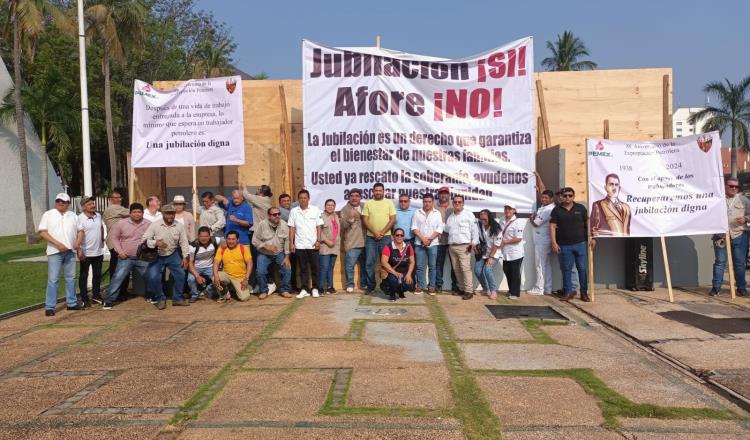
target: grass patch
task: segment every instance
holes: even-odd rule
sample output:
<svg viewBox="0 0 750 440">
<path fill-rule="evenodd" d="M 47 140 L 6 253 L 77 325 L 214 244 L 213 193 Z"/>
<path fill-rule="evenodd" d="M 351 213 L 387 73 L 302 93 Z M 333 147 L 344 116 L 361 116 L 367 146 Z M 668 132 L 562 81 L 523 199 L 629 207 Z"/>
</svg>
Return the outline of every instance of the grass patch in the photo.
<svg viewBox="0 0 750 440">
<path fill-rule="evenodd" d="M 521 321 L 522 324 L 532 337 L 535 343 L 544 344 L 558 344 L 558 342 L 546 332 L 542 330 L 542 326 L 555 325 L 568 325 L 566 321 L 530 319 L 526 319 Z"/>
<path fill-rule="evenodd" d="M 478 374 L 500 376 L 531 377 L 555 377 L 570 378 L 576 381 L 584 390 L 588 394 L 596 398 L 601 409 L 604 420 L 603 427 L 610 429 L 616 429 L 620 427 L 619 418 L 691 419 L 700 420 L 747 420 L 747 418 L 726 409 L 675 407 L 660 406 L 651 404 L 641 404 L 633 402 L 609 387 L 589 369 L 558 369 L 554 370 L 473 370 Z"/>
<path fill-rule="evenodd" d="M 47 262 L 33 263 L 12 263 L 8 261 L 21 258 L 45 255 L 46 242 L 30 245 L 26 244 L 24 235 L 16 235 L 17 236 L 0 237 L 0 282 L 0 313 L 8 312 L 39 303 L 44 302 L 47 280 Z M 64 280 L 61 280 L 58 292 L 58 296 L 64 295 Z M 78 274 L 78 265 L 75 272 Z"/>
<path fill-rule="evenodd" d="M 471 370 L 467 368 L 448 320 L 444 312 L 434 297 L 426 298 L 429 309 L 437 330 L 439 344 L 445 358 L 449 373 L 450 388 L 455 405 L 452 414 L 463 422 L 465 436 L 470 440 L 479 439 L 501 439 L 501 425 L 499 419 L 492 409 L 484 393 L 473 375 Z"/>
</svg>

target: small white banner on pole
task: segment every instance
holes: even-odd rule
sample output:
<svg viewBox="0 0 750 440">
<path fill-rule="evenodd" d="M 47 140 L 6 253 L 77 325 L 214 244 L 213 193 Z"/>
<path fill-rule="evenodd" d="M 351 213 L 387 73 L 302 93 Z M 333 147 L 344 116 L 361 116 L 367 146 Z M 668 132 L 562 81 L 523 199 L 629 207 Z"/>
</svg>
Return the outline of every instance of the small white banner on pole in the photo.
<svg viewBox="0 0 750 440">
<path fill-rule="evenodd" d="M 477 55 L 453 60 L 411 54 L 380 48 L 337 48 L 324 46 L 308 41 L 303 42 L 303 78 L 305 185 L 314 200 L 335 199 L 339 206 L 348 199 L 348 191 L 353 188 L 361 188 L 366 199 L 371 197 L 370 190 L 376 181 L 384 184 L 387 198 L 395 198 L 401 193 L 407 194 L 421 207 L 421 195 L 427 192 L 434 193 L 441 187 L 448 186 L 452 193 L 464 195 L 466 207 L 474 212 L 484 208 L 501 212 L 506 201 L 514 203 L 520 212 L 530 213 L 535 199 L 535 123 L 533 97 L 533 41 L 531 37 L 518 40 Z"/>
<path fill-rule="evenodd" d="M 704 134 L 657 141 L 631 141 L 596 139 L 587 139 L 590 216 L 590 227 L 593 237 L 641 237 L 676 236 L 724 233 L 728 225 L 720 151 L 721 139 L 718 131 Z"/>
<path fill-rule="evenodd" d="M 242 91 L 242 82 L 239 76 L 189 80 L 170 91 L 159 91 L 146 82 L 135 80 L 134 87 L 132 151 L 132 164 L 133 168 L 148 167 L 163 167 L 237 165 L 244 165 L 244 131 Z"/>
</svg>

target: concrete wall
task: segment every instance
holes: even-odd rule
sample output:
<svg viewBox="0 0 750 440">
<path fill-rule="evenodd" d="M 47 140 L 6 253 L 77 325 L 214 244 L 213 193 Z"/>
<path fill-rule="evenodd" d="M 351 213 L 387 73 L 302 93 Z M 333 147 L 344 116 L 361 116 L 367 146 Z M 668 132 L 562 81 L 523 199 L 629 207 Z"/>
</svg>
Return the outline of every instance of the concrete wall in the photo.
<svg viewBox="0 0 750 440">
<path fill-rule="evenodd" d="M 0 198 L 4 205 L 0 213 L 0 236 L 25 234 L 25 221 L 18 141 L 15 121 L 8 123 L 0 122 L 0 177 L 2 181 L 0 188 Z M 42 166 L 42 160 L 48 160 L 49 196 L 50 208 L 54 203 L 54 196 L 63 191 L 61 182 L 48 158 L 42 157 L 40 143 L 31 123 L 27 120 L 25 125 L 26 131 L 26 141 L 28 149 L 28 163 L 32 201 L 32 208 L 35 225 L 37 225 L 46 207 L 43 191 Z M 13 86 L 13 82 L 4 63 L 0 59 L 0 97 L 4 97 Z"/>
</svg>

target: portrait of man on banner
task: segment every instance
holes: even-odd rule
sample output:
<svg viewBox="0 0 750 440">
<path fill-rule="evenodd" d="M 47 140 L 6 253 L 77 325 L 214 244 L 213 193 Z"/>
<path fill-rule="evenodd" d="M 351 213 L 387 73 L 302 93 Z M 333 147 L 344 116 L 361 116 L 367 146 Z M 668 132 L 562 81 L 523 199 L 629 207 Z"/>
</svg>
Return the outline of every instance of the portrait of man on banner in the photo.
<svg viewBox="0 0 750 440">
<path fill-rule="evenodd" d="M 630 236 L 631 213 L 631 209 L 629 205 L 618 198 L 621 190 L 620 179 L 617 174 L 611 173 L 606 176 L 605 183 L 606 197 L 595 202 L 592 206 L 590 217 L 590 225 L 592 237 L 609 236 Z"/>
</svg>

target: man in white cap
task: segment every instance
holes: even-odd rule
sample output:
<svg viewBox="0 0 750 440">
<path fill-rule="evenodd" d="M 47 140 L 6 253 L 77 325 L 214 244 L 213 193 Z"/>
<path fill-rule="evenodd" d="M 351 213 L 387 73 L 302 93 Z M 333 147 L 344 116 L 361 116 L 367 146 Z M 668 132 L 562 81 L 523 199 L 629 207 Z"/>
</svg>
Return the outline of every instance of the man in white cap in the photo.
<svg viewBox="0 0 750 440">
<path fill-rule="evenodd" d="M 48 259 L 48 279 L 46 291 L 45 310 L 45 316 L 54 316 L 57 302 L 57 295 L 60 276 L 62 271 L 65 278 L 66 303 L 68 310 L 81 310 L 76 297 L 75 287 L 76 253 L 83 238 L 83 229 L 74 213 L 69 210 L 71 197 L 63 192 L 55 196 L 55 207 L 43 214 L 37 230 L 42 238 L 48 242 L 46 252 Z"/>
</svg>

